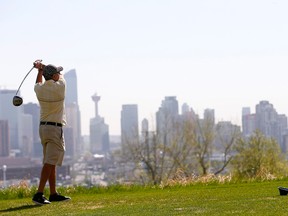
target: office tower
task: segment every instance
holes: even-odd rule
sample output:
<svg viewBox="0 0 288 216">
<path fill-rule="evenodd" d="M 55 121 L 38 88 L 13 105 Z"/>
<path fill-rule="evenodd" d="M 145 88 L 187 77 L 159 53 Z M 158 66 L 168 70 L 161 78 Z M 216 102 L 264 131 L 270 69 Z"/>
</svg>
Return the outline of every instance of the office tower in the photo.
<svg viewBox="0 0 288 216">
<path fill-rule="evenodd" d="M 182 106 L 182 107 L 181 111 L 182 109 L 181 113 L 182 115 L 186 115 L 184 114 L 189 113 L 190 109 L 189 105 L 186 103 L 185 102 Z"/>
<path fill-rule="evenodd" d="M 284 142 L 284 138 L 287 133 L 287 119 L 285 115 L 284 115 L 279 116 L 276 110 L 273 106 L 273 105 L 268 102 L 270 101 L 260 101 L 256 106 L 256 128 L 262 132 L 266 137 L 276 139 L 278 143 L 282 149 L 283 150 L 286 148 Z M 283 124 L 285 128 L 283 128 Z"/>
<path fill-rule="evenodd" d="M 121 140 L 122 146 L 126 144 L 131 143 L 138 142 L 139 138 L 138 119 L 138 106 L 135 104 L 124 104 L 126 105 L 122 105 L 121 116 Z"/>
<path fill-rule="evenodd" d="M 66 156 L 69 156 L 73 158 L 76 155 L 81 153 L 78 139 L 79 139 L 78 128 L 78 108 L 77 104 L 73 103 L 69 103 L 71 104 L 65 104 L 66 122 L 67 124 L 63 127 L 65 139 L 66 151 Z M 78 145 L 78 149 L 77 147 Z"/>
<path fill-rule="evenodd" d="M 283 145 L 283 134 L 287 131 L 281 131 L 280 129 L 280 125 L 279 116 L 272 104 L 269 103 L 269 101 L 260 101 L 256 106 L 256 114 L 255 112 L 256 118 L 256 128 L 260 131 L 267 137 L 276 139 L 280 146 L 281 148 Z"/>
<path fill-rule="evenodd" d="M 65 154 L 65 158 L 73 158 L 76 154 L 77 156 L 77 153 L 75 148 L 76 144 L 75 146 L 75 140 L 74 140 L 75 138 L 73 134 L 73 128 L 71 127 L 66 127 L 65 125 L 64 130 L 65 147 L 66 149 Z"/>
<path fill-rule="evenodd" d="M 178 110 L 178 102 L 175 96 L 164 97 L 166 98 L 163 101 L 162 99 L 161 105 L 157 112 L 156 113 L 156 129 L 158 134 L 160 135 L 164 135 L 173 131 L 173 128 L 178 120 L 179 115 Z"/>
<path fill-rule="evenodd" d="M 278 125 L 278 115 L 272 104 L 271 104 L 267 101 L 260 101 L 260 103 L 256 105 L 256 128 L 261 131 L 264 135 L 268 137 L 272 137 L 276 138 L 278 135 L 278 128 L 277 123 Z"/>
<path fill-rule="evenodd" d="M 184 124 L 188 122 L 192 123 L 194 124 L 198 119 L 199 121 L 199 116 L 197 115 L 196 114 L 192 108 L 190 108 L 190 106 L 186 103 L 185 102 L 182 106 L 182 114 L 180 116 L 181 122 Z"/>
<path fill-rule="evenodd" d="M 147 119 L 145 117 L 142 121 L 141 126 L 141 132 L 144 133 L 149 131 L 149 123 Z"/>
<path fill-rule="evenodd" d="M 32 117 L 33 136 L 33 148 L 32 146 L 33 156 L 36 157 L 42 157 L 42 146 L 40 141 L 39 132 L 40 114 L 40 109 L 39 104 L 29 102 L 31 103 L 25 104 L 23 104 L 24 112 L 24 114 L 30 114 Z"/>
<path fill-rule="evenodd" d="M 72 157 L 83 152 L 83 144 L 81 136 L 81 118 L 79 106 L 78 101 L 78 93 L 77 78 L 76 71 L 77 70 L 73 69 L 64 74 L 64 77 L 66 81 L 66 94 L 65 101 L 66 117 L 67 125 L 64 127 L 66 148 L 68 152 L 67 155 L 72 156 Z M 68 135 L 73 137 L 68 137 Z"/>
<path fill-rule="evenodd" d="M 159 107 L 163 110 L 162 111 L 169 115 L 169 116 L 174 117 L 178 116 L 179 113 L 178 108 L 178 102 L 176 98 L 176 96 L 166 96 L 164 100 L 162 100 L 161 105 L 161 107 Z"/>
<path fill-rule="evenodd" d="M 247 137 L 251 136 L 251 135 L 255 130 L 259 130 L 263 135 L 269 138 L 273 138 L 277 141 L 281 148 L 283 152 L 287 151 L 288 142 L 287 129 L 287 116 L 283 114 L 278 114 L 276 110 L 273 106 L 269 101 L 260 101 L 256 106 L 256 114 L 249 114 L 250 110 L 247 108 L 242 109 L 242 120 L 243 134 Z"/>
<path fill-rule="evenodd" d="M 23 106 L 15 107 L 12 103 L 12 99 L 15 95 L 16 94 L 16 90 L 14 90 L 0 89 L 0 102 L 1 100 L 0 107 L 0 120 L 6 120 L 8 121 L 9 133 L 9 140 L 10 150 L 14 150 L 18 149 L 19 151 L 19 143 L 21 135 L 21 128 L 22 122 L 19 121 L 23 112 Z"/>
<path fill-rule="evenodd" d="M 103 118 L 99 115 L 98 104 L 101 98 L 100 96 L 99 96 L 95 93 L 96 94 L 92 95 L 92 100 L 94 101 L 95 105 L 95 117 L 91 119 L 90 120 L 90 147 L 91 151 L 93 154 L 98 153 L 103 154 L 101 153 L 106 153 L 111 150 L 110 149 L 109 131 L 109 127 L 105 122 L 104 118 Z"/>
<path fill-rule="evenodd" d="M 26 125 L 23 124 L 22 131 L 20 139 L 21 139 L 19 143 L 19 147 L 21 151 L 21 155 L 25 157 L 32 157 L 33 155 L 33 122 L 32 115 L 28 114 L 22 114 L 21 117 L 20 121 Z"/>
<path fill-rule="evenodd" d="M 279 135 L 278 133 L 279 137 L 279 142 L 282 152 L 283 152 L 287 153 L 288 147 L 287 137 L 288 133 L 287 124 L 287 116 L 283 114 L 279 114 L 278 117 L 278 121 Z"/>
<path fill-rule="evenodd" d="M 73 69 L 71 70 L 70 70 L 64 74 L 64 77 L 66 81 L 66 93 L 65 102 L 66 104 L 70 104 L 74 103 L 78 104 L 78 93 L 77 78 L 76 71 L 77 70 Z"/>
<path fill-rule="evenodd" d="M 6 120 L 0 120 L 0 157 L 8 157 L 9 155 L 9 149 L 10 151 L 9 142 L 9 134 L 8 121 Z"/>
</svg>

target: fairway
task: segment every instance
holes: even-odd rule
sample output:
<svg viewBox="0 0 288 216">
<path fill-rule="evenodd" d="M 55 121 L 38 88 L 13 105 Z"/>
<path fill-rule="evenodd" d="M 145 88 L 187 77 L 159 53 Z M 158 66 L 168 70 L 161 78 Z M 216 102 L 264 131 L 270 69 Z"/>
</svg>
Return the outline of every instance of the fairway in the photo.
<svg viewBox="0 0 288 216">
<path fill-rule="evenodd" d="M 72 196 L 72 201 L 61 203 L 53 203 L 49 205 L 41 206 L 37 206 L 33 204 L 30 197 L 18 199 L 0 200 L 0 215 L 99 215 L 157 215 L 161 216 L 166 215 L 287 215 L 287 210 L 288 196 L 280 196 L 277 186 L 288 186 L 288 180 L 283 181 L 271 181 L 246 183 L 206 184 L 201 184 L 186 186 L 174 186 L 162 188 L 156 187 L 147 187 L 114 191 L 101 191 L 101 193 L 94 193 L 92 191 L 73 192 L 67 195 Z"/>
</svg>

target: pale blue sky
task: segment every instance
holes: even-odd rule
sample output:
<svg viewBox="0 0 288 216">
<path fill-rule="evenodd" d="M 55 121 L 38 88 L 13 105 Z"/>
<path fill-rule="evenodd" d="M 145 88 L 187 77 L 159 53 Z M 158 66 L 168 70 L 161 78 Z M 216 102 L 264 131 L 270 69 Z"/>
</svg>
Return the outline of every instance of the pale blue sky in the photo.
<svg viewBox="0 0 288 216">
<path fill-rule="evenodd" d="M 17 89 L 21 81 L 31 67 L 34 60 L 41 58 L 46 65 L 50 63 L 63 66 L 65 71 L 76 69 L 78 80 L 79 104 L 82 116 L 82 134 L 89 134 L 89 119 L 94 117 L 94 104 L 90 97 L 96 92 L 102 97 L 99 103 L 99 113 L 110 127 L 110 134 L 120 134 L 120 113 L 122 104 L 138 103 L 139 121 L 146 117 L 150 122 L 155 118 L 155 114 L 165 96 L 177 96 L 180 111 L 182 103 L 187 102 L 201 117 L 205 108 L 215 109 L 216 120 L 226 120 L 241 125 L 241 108 L 248 105 L 254 113 L 256 104 L 261 100 L 269 100 L 279 113 L 288 115 L 288 87 L 287 83 L 288 59 L 288 1 L 284 0 L 137 0 L 45 0 L 0 0 L 0 39 L 1 75 L 0 88 Z M 21 92 L 25 103 L 37 101 L 33 89 L 36 73 L 35 69 L 23 84 Z"/>
</svg>

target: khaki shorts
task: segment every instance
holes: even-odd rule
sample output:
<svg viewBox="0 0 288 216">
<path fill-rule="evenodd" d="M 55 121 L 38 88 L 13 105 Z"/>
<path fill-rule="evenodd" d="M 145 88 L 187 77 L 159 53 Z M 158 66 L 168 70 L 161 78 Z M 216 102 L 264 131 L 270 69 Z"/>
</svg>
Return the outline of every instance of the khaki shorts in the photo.
<svg viewBox="0 0 288 216">
<path fill-rule="evenodd" d="M 63 131 L 62 127 L 55 126 L 51 125 L 40 125 L 39 128 L 39 133 L 41 141 L 43 148 L 43 164 L 47 163 L 48 164 L 61 166 L 64 158 L 65 148 L 65 144 Z"/>
</svg>

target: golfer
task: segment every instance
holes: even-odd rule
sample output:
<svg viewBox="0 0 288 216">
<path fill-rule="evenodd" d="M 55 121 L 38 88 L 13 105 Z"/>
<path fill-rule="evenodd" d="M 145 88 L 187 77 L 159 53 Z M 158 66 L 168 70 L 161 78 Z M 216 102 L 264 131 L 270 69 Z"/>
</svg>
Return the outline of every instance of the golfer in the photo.
<svg viewBox="0 0 288 216">
<path fill-rule="evenodd" d="M 37 193 L 33 196 L 32 201 L 35 203 L 40 205 L 49 204 L 54 201 L 67 201 L 71 199 L 70 197 L 63 196 L 58 193 L 56 189 L 56 166 L 61 166 L 63 161 L 65 150 L 65 144 L 62 126 L 65 126 L 65 108 L 64 104 L 65 94 L 65 81 L 62 74 L 59 73 L 64 69 L 61 67 L 57 67 L 53 65 L 44 65 L 38 61 L 34 61 L 34 67 L 38 69 L 38 72 L 34 89 L 35 92 L 40 105 L 40 120 L 39 133 L 43 149 L 43 165 Z M 49 201 L 43 194 L 47 180 L 49 182 L 50 192 Z M 45 79 L 45 81 L 42 80 L 42 75 Z"/>
</svg>

